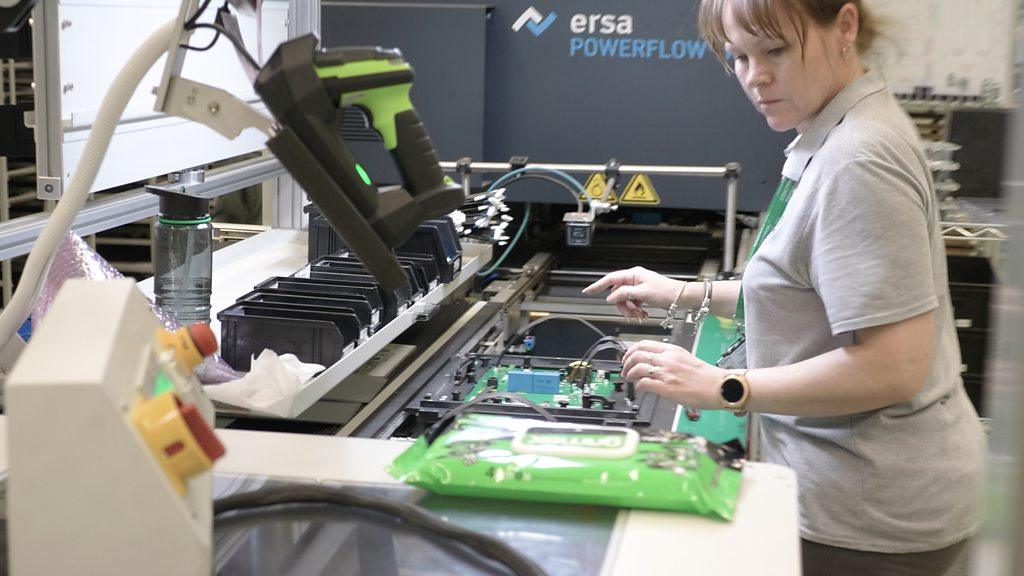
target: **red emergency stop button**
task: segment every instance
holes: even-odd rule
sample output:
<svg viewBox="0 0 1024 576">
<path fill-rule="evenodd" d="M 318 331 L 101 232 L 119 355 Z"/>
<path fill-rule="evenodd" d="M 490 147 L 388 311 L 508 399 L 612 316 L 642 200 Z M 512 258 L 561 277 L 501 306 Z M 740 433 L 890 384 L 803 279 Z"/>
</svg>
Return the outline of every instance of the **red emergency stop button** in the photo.
<svg viewBox="0 0 1024 576">
<path fill-rule="evenodd" d="M 225 449 L 210 426 L 202 417 L 195 405 L 182 403 L 173 392 L 168 391 L 140 402 L 132 414 L 133 423 L 152 454 L 171 482 L 176 491 L 183 496 L 186 492 L 185 481 L 194 476 L 211 468 L 214 461 L 224 455 Z"/>
</svg>

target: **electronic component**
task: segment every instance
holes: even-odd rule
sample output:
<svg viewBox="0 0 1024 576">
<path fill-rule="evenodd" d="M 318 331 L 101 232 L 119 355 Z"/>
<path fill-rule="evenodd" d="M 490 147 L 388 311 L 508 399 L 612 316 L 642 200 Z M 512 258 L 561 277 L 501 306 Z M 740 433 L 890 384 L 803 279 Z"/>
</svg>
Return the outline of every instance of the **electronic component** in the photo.
<svg viewBox="0 0 1024 576">
<path fill-rule="evenodd" d="M 532 335 L 528 335 L 523 337 L 523 348 L 527 353 L 532 352 L 535 347 L 536 337 Z"/>
<path fill-rule="evenodd" d="M 563 221 L 566 226 L 566 246 L 572 246 L 585 247 L 591 245 L 593 239 L 594 223 L 594 216 L 588 212 L 568 212 L 563 217 Z"/>
<path fill-rule="evenodd" d="M 507 378 L 507 388 L 509 392 L 531 394 L 549 394 L 554 395 L 560 392 L 561 377 L 559 372 L 524 370 L 508 371 Z"/>
<path fill-rule="evenodd" d="M 593 366 L 591 362 L 587 361 L 575 361 L 569 365 L 567 380 L 582 388 L 588 383 L 590 382 L 593 370 Z"/>
<path fill-rule="evenodd" d="M 495 365 L 496 356 L 478 356 L 475 361 L 476 375 L 458 380 L 447 377 L 439 378 L 419 395 L 418 400 L 410 404 L 406 432 L 416 434 L 438 417 L 475 399 L 482 394 L 496 392 L 517 393 L 548 410 L 558 421 L 626 426 L 649 426 L 658 402 L 656 395 L 644 394 L 631 402 L 621 374 L 621 363 L 609 360 L 575 361 L 571 366 L 565 358 L 530 356 L 531 369 L 523 368 L 527 357 L 504 354 Z M 537 414 L 526 404 L 507 399 L 487 403 L 486 412 L 514 416 L 533 417 Z M 439 374 L 451 374 L 458 370 L 467 357 L 455 357 Z"/>
</svg>

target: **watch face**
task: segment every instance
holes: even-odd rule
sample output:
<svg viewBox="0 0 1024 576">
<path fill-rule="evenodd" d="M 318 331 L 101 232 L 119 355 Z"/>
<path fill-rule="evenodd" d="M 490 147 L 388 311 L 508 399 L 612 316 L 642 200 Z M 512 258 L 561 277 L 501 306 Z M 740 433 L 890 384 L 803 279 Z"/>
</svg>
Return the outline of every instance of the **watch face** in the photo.
<svg viewBox="0 0 1024 576">
<path fill-rule="evenodd" d="M 726 402 L 733 403 L 739 402 L 743 398 L 744 389 L 742 384 L 737 378 L 728 378 L 723 381 L 721 388 L 721 396 Z"/>
</svg>

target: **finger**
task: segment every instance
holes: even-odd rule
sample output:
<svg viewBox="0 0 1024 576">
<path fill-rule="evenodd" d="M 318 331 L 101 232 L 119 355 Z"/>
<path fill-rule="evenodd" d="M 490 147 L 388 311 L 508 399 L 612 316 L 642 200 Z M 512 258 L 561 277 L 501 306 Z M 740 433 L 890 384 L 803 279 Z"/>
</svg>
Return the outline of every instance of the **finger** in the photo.
<svg viewBox="0 0 1024 576">
<path fill-rule="evenodd" d="M 634 355 L 634 356 L 628 359 L 624 357 L 622 363 L 622 369 L 621 373 L 624 379 L 629 371 L 636 365 L 644 361 L 643 357 Z"/>
<path fill-rule="evenodd" d="M 590 294 L 601 291 L 605 289 L 629 283 L 633 277 L 632 273 L 628 270 L 621 270 L 610 273 L 583 289 L 581 293 Z"/>
<path fill-rule="evenodd" d="M 652 366 L 643 362 L 638 362 L 627 368 L 624 363 L 623 370 L 624 368 L 623 377 L 629 382 L 637 382 L 642 379 L 646 378 L 650 378 L 650 373 Z"/>
<path fill-rule="evenodd" d="M 677 350 L 681 348 L 672 344 L 649 340 L 643 340 L 630 346 L 623 358 L 624 362 L 628 359 L 639 353 L 652 352 L 656 354 L 671 350 Z M 644 358 L 643 353 L 639 357 Z"/>
<path fill-rule="evenodd" d="M 641 307 L 634 302 L 629 301 L 625 301 L 616 304 L 616 306 L 622 316 L 628 320 L 636 319 L 646 314 Z"/>
<path fill-rule="evenodd" d="M 683 404 L 687 403 L 680 397 L 680 390 L 677 386 L 673 386 L 656 379 L 644 377 L 635 383 L 636 390 L 639 392 L 650 392 Z"/>
<path fill-rule="evenodd" d="M 607 303 L 616 304 L 620 302 L 635 301 L 639 300 L 636 293 L 636 287 L 626 284 L 616 286 L 606 298 Z"/>
<path fill-rule="evenodd" d="M 646 313 L 643 308 L 642 304 L 631 300 L 626 301 L 621 304 L 630 311 L 631 315 L 638 318 L 644 316 Z"/>
</svg>

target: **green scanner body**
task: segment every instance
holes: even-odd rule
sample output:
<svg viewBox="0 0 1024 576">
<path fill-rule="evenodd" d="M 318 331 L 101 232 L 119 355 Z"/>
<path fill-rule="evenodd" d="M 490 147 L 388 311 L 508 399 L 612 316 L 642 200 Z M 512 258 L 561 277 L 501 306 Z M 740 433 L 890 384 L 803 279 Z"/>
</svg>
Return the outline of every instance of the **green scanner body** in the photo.
<svg viewBox="0 0 1024 576">
<path fill-rule="evenodd" d="M 444 175 L 432 144 L 409 98 L 414 72 L 397 51 L 374 48 L 342 48 L 317 52 L 315 37 L 310 35 L 282 43 L 258 74 L 255 88 L 277 121 L 278 133 L 267 142 L 270 149 L 301 185 L 341 237 L 385 289 L 402 292 L 410 290 L 407 278 L 392 250 L 406 241 L 422 221 L 440 217 L 459 208 L 466 198 L 461 187 Z M 338 129 L 344 106 L 357 106 L 367 114 L 374 129 L 383 137 L 385 147 L 391 152 L 403 181 L 400 186 L 378 187 L 342 141 Z"/>
</svg>

